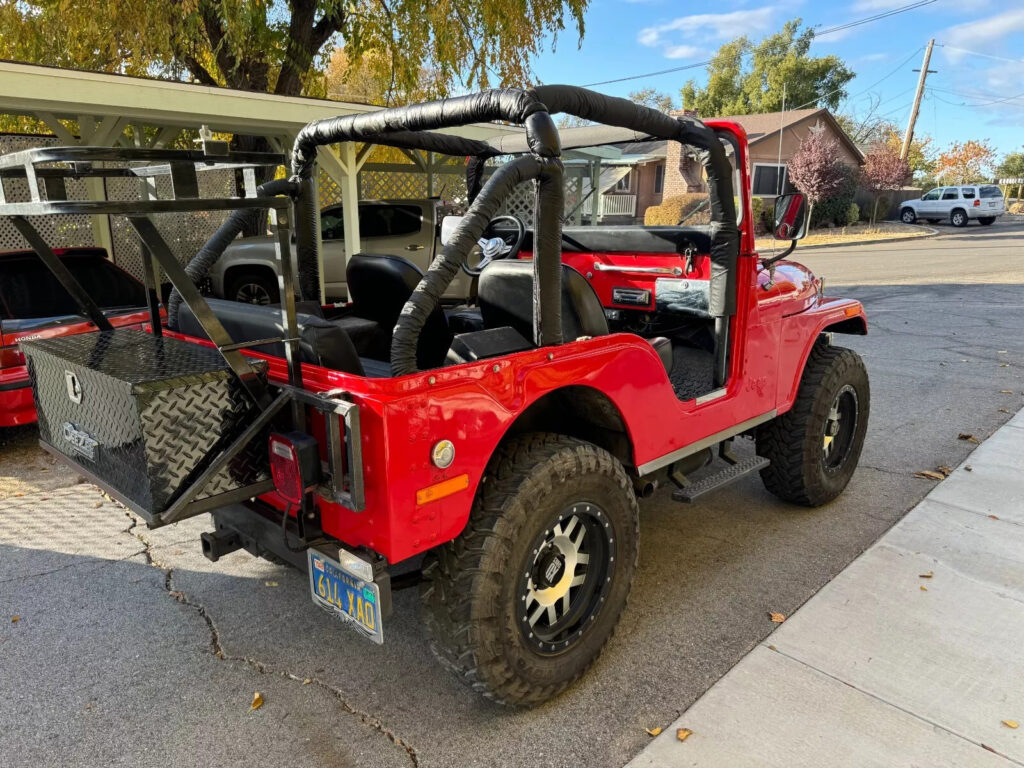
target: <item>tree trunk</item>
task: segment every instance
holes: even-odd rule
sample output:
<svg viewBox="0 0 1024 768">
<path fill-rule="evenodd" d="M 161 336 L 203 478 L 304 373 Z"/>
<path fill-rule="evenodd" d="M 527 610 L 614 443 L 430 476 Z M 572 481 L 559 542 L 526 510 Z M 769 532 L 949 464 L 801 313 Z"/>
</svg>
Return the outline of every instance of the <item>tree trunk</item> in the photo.
<svg viewBox="0 0 1024 768">
<path fill-rule="evenodd" d="M 873 206 L 871 218 L 871 227 L 876 226 L 877 210 L 880 195 L 876 193 Z"/>
</svg>

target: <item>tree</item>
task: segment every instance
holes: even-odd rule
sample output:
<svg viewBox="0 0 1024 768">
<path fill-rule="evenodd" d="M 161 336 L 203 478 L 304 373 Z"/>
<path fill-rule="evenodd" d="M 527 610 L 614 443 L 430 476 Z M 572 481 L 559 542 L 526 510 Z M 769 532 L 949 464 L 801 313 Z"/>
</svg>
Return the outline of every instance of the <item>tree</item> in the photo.
<svg viewBox="0 0 1024 768">
<path fill-rule="evenodd" d="M 876 94 L 870 94 L 867 108 L 860 112 L 849 112 L 835 116 L 837 121 L 854 143 L 861 146 L 870 146 L 886 139 L 890 131 L 896 128 L 894 124 L 877 115 L 877 111 L 882 99 Z"/>
<path fill-rule="evenodd" d="M 1015 178 L 1019 179 L 1024 178 L 1024 152 L 1007 153 L 996 169 L 997 180 L 1005 178 Z M 1021 198 L 1022 183 L 1017 182 L 1017 200 Z"/>
<path fill-rule="evenodd" d="M 936 175 L 946 184 L 962 184 L 986 180 L 996 155 L 986 140 L 969 140 L 962 143 L 953 141 L 948 150 L 939 155 L 935 164 Z"/>
<path fill-rule="evenodd" d="M 911 141 L 906 160 L 910 167 L 912 173 L 929 176 L 935 172 L 935 153 L 932 144 L 932 138 L 928 136 L 916 135 Z M 904 135 L 903 131 L 894 124 L 889 123 L 883 139 L 886 145 L 898 154 L 902 151 L 902 147 Z"/>
<path fill-rule="evenodd" d="M 856 76 L 837 56 L 810 57 L 809 49 L 814 37 L 813 29 L 800 30 L 801 20 L 796 19 L 786 23 L 780 32 L 766 37 L 755 45 L 744 35 L 721 46 L 707 67 L 708 81 L 706 86 L 699 87 L 690 79 L 681 90 L 683 108 L 696 110 L 701 117 L 752 114 L 779 111 L 783 106 L 783 90 L 785 86 L 785 104 L 789 109 L 814 104 L 835 110 L 846 95 L 845 85 Z"/>
<path fill-rule="evenodd" d="M 676 109 L 671 95 L 649 87 L 641 90 L 630 93 L 628 98 L 635 103 L 666 113 Z"/>
<path fill-rule="evenodd" d="M 841 152 L 838 142 L 823 131 L 812 131 L 803 140 L 799 148 L 787 165 L 788 178 L 807 198 L 810 205 L 808 219 L 812 219 L 815 205 L 840 191 L 846 176 L 846 169 L 840 158 Z"/>
<path fill-rule="evenodd" d="M 450 0 L 444 3 L 380 2 L 348 2 L 336 0 L 171 0 L 160 2 L 112 0 L 102 3 L 68 2 L 64 0 L 0 0 L 0 58 L 64 67 L 192 80 L 206 84 L 286 95 L 323 95 L 325 85 L 322 72 L 336 39 L 344 39 L 348 56 L 354 61 L 371 52 L 378 54 L 367 64 L 378 77 L 384 73 L 398 91 L 413 91 L 419 84 L 423 69 L 436 72 L 444 93 L 454 85 L 480 89 L 494 83 L 522 84 L 530 78 L 530 63 L 548 34 L 556 37 L 569 19 L 582 39 L 587 0 Z"/>
<path fill-rule="evenodd" d="M 862 177 L 865 183 L 874 193 L 873 207 L 871 217 L 871 226 L 875 224 L 879 199 L 883 191 L 888 190 L 900 189 L 912 172 L 909 163 L 900 157 L 900 151 L 887 143 L 880 142 L 875 144 L 865 157 L 865 163 L 862 169 Z"/>
</svg>

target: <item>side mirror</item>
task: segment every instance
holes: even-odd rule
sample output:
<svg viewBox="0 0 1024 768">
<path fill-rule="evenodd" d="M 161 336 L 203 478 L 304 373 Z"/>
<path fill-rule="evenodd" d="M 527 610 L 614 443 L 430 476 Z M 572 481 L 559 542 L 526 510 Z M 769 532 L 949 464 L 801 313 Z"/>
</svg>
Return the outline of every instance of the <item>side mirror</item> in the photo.
<svg viewBox="0 0 1024 768">
<path fill-rule="evenodd" d="M 805 237 L 807 226 L 807 212 L 806 201 L 803 195 L 799 193 L 779 195 L 775 198 L 774 211 L 773 237 L 778 240 L 795 241 Z"/>
<path fill-rule="evenodd" d="M 453 236 L 456 229 L 463 220 L 463 216 L 450 215 L 444 217 L 441 224 L 440 241 L 442 246 L 448 245 Z"/>
</svg>

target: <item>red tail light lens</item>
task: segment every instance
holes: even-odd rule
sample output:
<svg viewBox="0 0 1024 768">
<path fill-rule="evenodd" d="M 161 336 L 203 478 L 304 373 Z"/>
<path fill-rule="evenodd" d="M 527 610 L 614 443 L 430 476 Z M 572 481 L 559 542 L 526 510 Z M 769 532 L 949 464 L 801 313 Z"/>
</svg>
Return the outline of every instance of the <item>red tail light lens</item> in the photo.
<svg viewBox="0 0 1024 768">
<path fill-rule="evenodd" d="M 288 503 L 301 504 L 305 493 L 317 485 L 320 476 L 319 455 L 317 442 L 312 436 L 299 432 L 270 434 L 268 444 L 268 450 L 272 478 L 277 491 Z"/>
<path fill-rule="evenodd" d="M 973 203 L 973 206 L 976 207 L 980 207 L 980 199 L 975 199 Z"/>
<path fill-rule="evenodd" d="M 20 349 L 16 346 L 7 346 L 5 347 L 0 347 L 0 369 L 4 369 L 25 366 L 25 359 Z"/>
</svg>

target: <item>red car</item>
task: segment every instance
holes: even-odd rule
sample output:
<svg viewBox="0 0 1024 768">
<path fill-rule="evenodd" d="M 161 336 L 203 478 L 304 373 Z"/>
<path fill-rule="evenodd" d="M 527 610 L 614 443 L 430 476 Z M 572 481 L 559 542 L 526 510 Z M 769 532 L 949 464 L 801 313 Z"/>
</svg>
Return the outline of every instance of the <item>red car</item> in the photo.
<svg viewBox="0 0 1024 768">
<path fill-rule="evenodd" d="M 83 318 L 71 297 L 33 251 L 0 253 L 0 427 L 11 427 L 36 422 L 36 415 L 27 366 L 18 345 L 23 340 L 77 334 L 96 330 L 96 325 Z M 140 327 L 147 319 L 145 289 L 141 283 L 107 259 L 106 251 L 101 248 L 79 247 L 55 250 L 56 254 L 96 301 L 115 327 Z"/>
</svg>

